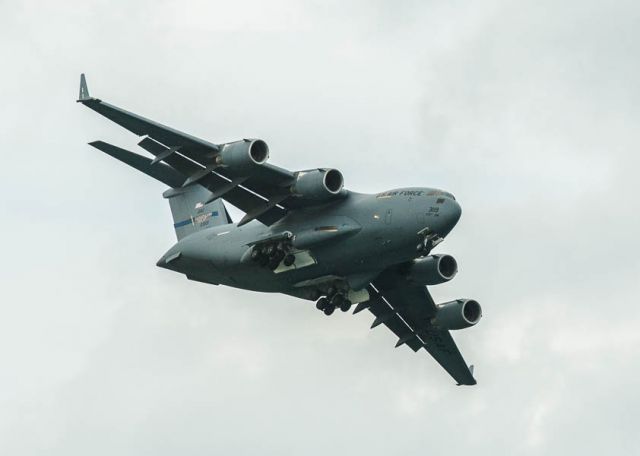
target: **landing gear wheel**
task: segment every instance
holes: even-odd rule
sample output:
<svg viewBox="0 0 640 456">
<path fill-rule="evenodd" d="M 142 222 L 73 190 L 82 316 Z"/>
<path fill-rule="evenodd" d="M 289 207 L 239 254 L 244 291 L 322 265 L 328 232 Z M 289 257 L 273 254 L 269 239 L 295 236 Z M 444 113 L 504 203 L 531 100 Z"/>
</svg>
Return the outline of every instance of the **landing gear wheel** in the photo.
<svg viewBox="0 0 640 456">
<path fill-rule="evenodd" d="M 295 261 L 295 256 L 292 254 L 287 254 L 284 258 L 284 265 L 288 267 L 289 266 L 293 265 L 293 264 Z"/>
<path fill-rule="evenodd" d="M 327 316 L 332 314 L 334 312 L 335 308 L 333 305 L 329 305 L 323 309 L 323 311 Z"/>
<path fill-rule="evenodd" d="M 344 312 L 348 312 L 351 307 L 352 304 L 350 300 L 346 299 L 344 299 L 342 303 L 340 305 L 340 310 Z"/>
<path fill-rule="evenodd" d="M 319 310 L 324 310 L 328 305 L 329 304 L 327 299 L 323 297 L 324 298 L 320 298 L 316 303 L 316 308 Z"/>
<path fill-rule="evenodd" d="M 331 305 L 332 305 L 335 307 L 340 307 L 344 301 L 345 300 L 343 296 L 340 294 L 335 294 L 330 300 Z"/>
<path fill-rule="evenodd" d="M 270 261 L 269 259 L 268 265 L 269 269 L 273 271 L 279 267 L 280 261 L 276 261 L 275 259 L 271 259 Z"/>
</svg>

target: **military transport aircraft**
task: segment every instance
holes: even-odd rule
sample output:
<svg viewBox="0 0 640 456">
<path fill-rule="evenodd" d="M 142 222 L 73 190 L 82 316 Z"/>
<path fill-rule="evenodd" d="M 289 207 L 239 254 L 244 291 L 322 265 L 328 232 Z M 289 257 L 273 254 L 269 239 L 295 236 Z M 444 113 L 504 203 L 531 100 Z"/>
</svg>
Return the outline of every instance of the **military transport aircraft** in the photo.
<svg viewBox="0 0 640 456">
<path fill-rule="evenodd" d="M 371 328 L 384 324 L 398 337 L 396 347 L 406 345 L 416 352 L 423 348 L 461 385 L 476 385 L 472 366 L 467 366 L 448 331 L 472 327 L 481 319 L 482 309 L 474 299 L 459 299 L 440 304 L 434 302 L 426 287 L 450 281 L 457 273 L 457 262 L 451 255 L 430 253 L 443 240 L 460 219 L 461 209 L 452 193 L 432 188 L 404 188 L 373 194 L 355 193 L 344 188 L 342 175 L 337 169 L 323 168 L 291 171 L 267 163 L 270 149 L 262 139 L 246 139 L 224 144 L 212 143 L 160 124 L 90 96 L 83 73 L 80 82 L 79 102 L 143 138 L 138 144 L 155 158 L 149 158 L 101 141 L 90 142 L 92 146 L 171 187 L 162 194 L 169 202 L 178 242 L 161 257 L 157 265 L 183 274 L 190 280 L 263 292 L 278 292 L 315 302 L 317 309 L 330 316 L 336 308 L 346 312 L 355 304 L 354 313 L 367 309 L 375 316 Z M 237 222 L 233 222 L 222 199 L 246 214 Z"/>
</svg>

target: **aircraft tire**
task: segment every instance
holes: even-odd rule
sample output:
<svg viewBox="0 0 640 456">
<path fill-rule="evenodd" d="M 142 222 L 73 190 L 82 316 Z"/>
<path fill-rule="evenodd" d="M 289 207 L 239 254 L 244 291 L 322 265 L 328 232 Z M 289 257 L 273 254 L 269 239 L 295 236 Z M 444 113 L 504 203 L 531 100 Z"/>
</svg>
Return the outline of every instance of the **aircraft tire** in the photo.
<svg viewBox="0 0 640 456">
<path fill-rule="evenodd" d="M 334 312 L 335 308 L 333 305 L 329 305 L 323 309 L 323 312 L 328 316 L 332 314 Z"/>
<path fill-rule="evenodd" d="M 258 249 L 254 248 L 251 253 L 251 260 L 257 262 L 258 262 L 260 258 L 262 255 L 260 251 Z"/>
<path fill-rule="evenodd" d="M 340 310 L 344 312 L 348 312 L 350 309 L 352 304 L 350 300 L 346 299 L 344 299 L 342 303 L 340 305 Z"/>
<path fill-rule="evenodd" d="M 316 303 L 316 308 L 321 311 L 325 309 L 329 303 L 328 304 L 328 300 L 326 298 L 322 297 Z"/>
<path fill-rule="evenodd" d="M 295 261 L 295 256 L 292 254 L 287 254 L 284 258 L 284 265 L 288 267 L 289 266 L 293 265 L 293 264 Z"/>
<path fill-rule="evenodd" d="M 330 301 L 331 305 L 335 307 L 340 307 L 345 300 L 345 298 L 340 294 L 336 294 L 334 295 L 333 295 Z"/>
<path fill-rule="evenodd" d="M 273 271 L 279 267 L 280 261 L 275 261 L 274 259 L 270 259 L 268 263 L 268 267 Z"/>
</svg>

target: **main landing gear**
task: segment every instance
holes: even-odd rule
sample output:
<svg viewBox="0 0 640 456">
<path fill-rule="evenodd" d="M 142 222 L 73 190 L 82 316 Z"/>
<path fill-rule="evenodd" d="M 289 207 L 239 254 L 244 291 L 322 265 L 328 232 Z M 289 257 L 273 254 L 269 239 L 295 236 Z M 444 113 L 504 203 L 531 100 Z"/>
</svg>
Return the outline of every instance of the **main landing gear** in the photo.
<svg viewBox="0 0 640 456">
<path fill-rule="evenodd" d="M 281 263 L 288 267 L 294 264 L 295 260 L 295 255 L 291 253 L 292 249 L 291 243 L 283 240 L 278 242 L 266 244 L 261 246 L 255 246 L 251 252 L 251 259 L 261 266 L 266 267 L 273 271 L 278 268 Z"/>
<path fill-rule="evenodd" d="M 351 301 L 347 297 L 345 291 L 341 290 L 336 287 L 330 287 L 327 291 L 327 295 L 320 298 L 316 303 L 316 309 L 323 311 L 327 315 L 331 315 L 335 310 L 337 308 L 344 312 L 349 311 L 352 305 Z"/>
</svg>

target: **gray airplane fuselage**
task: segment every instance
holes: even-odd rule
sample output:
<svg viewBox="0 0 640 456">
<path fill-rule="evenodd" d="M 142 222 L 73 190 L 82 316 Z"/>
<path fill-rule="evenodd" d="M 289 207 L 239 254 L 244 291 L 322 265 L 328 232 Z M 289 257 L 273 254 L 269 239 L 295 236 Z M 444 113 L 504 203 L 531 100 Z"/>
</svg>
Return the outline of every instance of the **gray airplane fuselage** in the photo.
<svg viewBox="0 0 640 456">
<path fill-rule="evenodd" d="M 417 233 L 426 228 L 444 238 L 458 222 L 461 214 L 461 207 L 450 193 L 430 188 L 404 188 L 376 194 L 347 193 L 344 197 L 322 205 L 293 211 L 269 228 L 256 220 L 240 227 L 234 224 L 212 226 L 187 236 L 174 245 L 158 262 L 158 266 L 184 273 L 190 278 L 204 282 L 263 292 L 280 292 L 315 300 L 315 295 L 306 292 L 315 287 L 300 285 L 325 276 L 349 277 L 353 285 L 366 284 L 373 277 L 390 266 L 408 262 L 418 257 L 416 246 L 420 240 Z M 292 233 L 299 250 L 307 251 L 314 260 L 313 264 L 276 273 L 249 260 L 247 256 L 253 242 L 284 232 Z"/>
</svg>

